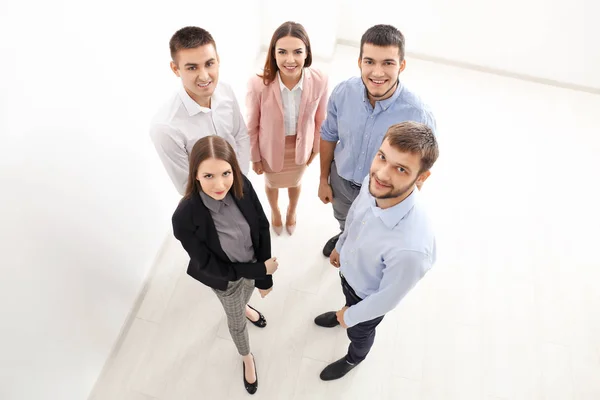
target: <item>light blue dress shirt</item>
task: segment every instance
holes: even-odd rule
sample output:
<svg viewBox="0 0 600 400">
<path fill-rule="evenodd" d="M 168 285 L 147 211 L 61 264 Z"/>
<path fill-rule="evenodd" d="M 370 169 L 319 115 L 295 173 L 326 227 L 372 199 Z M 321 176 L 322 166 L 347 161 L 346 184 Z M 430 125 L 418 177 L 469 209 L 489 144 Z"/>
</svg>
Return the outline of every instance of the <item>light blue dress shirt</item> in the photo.
<svg viewBox="0 0 600 400">
<path fill-rule="evenodd" d="M 383 315 L 397 306 L 402 299 L 432 267 L 436 259 L 436 247 L 434 233 L 423 205 L 419 200 L 419 190 L 415 188 L 407 198 L 393 207 L 382 209 L 377 206 L 375 199 L 369 192 L 369 177 L 365 177 L 360 192 L 350 209 L 346 221 L 346 227 L 339 239 L 336 249 L 340 255 L 340 267 L 341 273 L 362 301 L 346 310 L 343 321 L 350 327 Z"/>
<path fill-rule="evenodd" d="M 364 85 L 360 77 L 354 77 L 337 85 L 330 97 L 328 104 L 327 116 L 321 127 L 321 136 L 322 140 L 333 142 L 339 142 L 335 149 L 334 158 L 339 176 L 356 184 L 360 184 L 367 175 L 371 164 L 382 142 L 384 136 L 390 126 L 405 121 L 413 121 L 426 124 L 435 132 L 435 120 L 429 108 L 422 102 L 418 96 L 405 87 L 399 82 L 394 94 L 388 99 L 376 102 L 373 108 L 369 102 Z"/>
</svg>

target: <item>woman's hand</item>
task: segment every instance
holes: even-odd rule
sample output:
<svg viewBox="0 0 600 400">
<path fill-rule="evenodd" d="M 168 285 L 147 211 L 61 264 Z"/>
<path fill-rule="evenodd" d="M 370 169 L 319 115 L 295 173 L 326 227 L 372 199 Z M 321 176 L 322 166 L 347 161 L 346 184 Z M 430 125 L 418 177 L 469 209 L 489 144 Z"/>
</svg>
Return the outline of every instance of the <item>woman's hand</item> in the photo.
<svg viewBox="0 0 600 400">
<path fill-rule="evenodd" d="M 259 292 L 261 296 L 261 298 L 264 298 L 272 291 L 273 287 L 272 287 L 268 289 L 259 289 Z"/>
<path fill-rule="evenodd" d="M 263 169 L 262 161 L 257 161 L 259 162 L 253 162 L 252 164 L 252 168 L 254 172 L 258 175 L 260 175 L 262 174 L 264 170 Z"/>
<path fill-rule="evenodd" d="M 278 258 L 274 257 L 270 259 L 266 261 L 265 260 L 266 274 L 269 275 L 273 275 L 278 268 L 278 264 L 277 259 Z"/>
</svg>

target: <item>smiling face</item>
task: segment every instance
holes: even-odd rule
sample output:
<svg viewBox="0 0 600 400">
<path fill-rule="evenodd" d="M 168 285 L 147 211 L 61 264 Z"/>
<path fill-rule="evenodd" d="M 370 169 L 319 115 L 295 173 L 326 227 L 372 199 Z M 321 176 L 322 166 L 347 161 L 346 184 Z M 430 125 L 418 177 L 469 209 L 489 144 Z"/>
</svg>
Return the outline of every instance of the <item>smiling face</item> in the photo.
<svg viewBox="0 0 600 400">
<path fill-rule="evenodd" d="M 276 63 L 281 75 L 292 80 L 299 80 L 307 57 L 306 47 L 303 41 L 297 37 L 287 36 L 277 40 L 275 47 L 275 57 Z"/>
<path fill-rule="evenodd" d="M 430 171 L 420 172 L 421 164 L 421 157 L 418 153 L 403 152 L 392 147 L 387 139 L 382 144 L 372 163 L 370 170 L 369 191 L 372 196 L 376 198 L 379 207 L 384 208 L 397 204 L 409 196 L 414 188 L 417 181 L 424 182 L 430 174 Z"/>
<path fill-rule="evenodd" d="M 171 61 L 171 68 L 176 75 L 181 78 L 184 87 L 189 96 L 200 105 L 206 107 L 210 107 L 210 99 L 217 85 L 219 76 L 219 60 L 214 45 L 209 43 L 195 48 L 178 50 L 175 56 L 175 61 Z"/>
<path fill-rule="evenodd" d="M 358 63 L 361 71 L 361 78 L 367 90 L 369 98 L 372 103 L 389 98 L 393 95 L 398 81 L 399 75 L 405 68 L 405 60 L 400 61 L 400 54 L 398 46 L 377 46 L 370 43 L 364 43 L 362 50 L 362 55 L 359 59 Z"/>
<path fill-rule="evenodd" d="M 202 191 L 215 200 L 223 200 L 233 185 L 234 177 L 231 165 L 226 161 L 214 158 L 206 158 L 199 166 L 197 173 L 196 178 L 200 184 Z"/>
</svg>

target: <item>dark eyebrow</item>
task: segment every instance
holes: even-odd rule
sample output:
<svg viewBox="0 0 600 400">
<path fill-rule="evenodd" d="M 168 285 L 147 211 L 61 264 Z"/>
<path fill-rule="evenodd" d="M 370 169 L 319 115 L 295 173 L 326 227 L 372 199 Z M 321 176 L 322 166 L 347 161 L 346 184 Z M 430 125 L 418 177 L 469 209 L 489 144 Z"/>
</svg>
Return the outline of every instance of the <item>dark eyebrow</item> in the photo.
<svg viewBox="0 0 600 400">
<path fill-rule="evenodd" d="M 287 51 L 287 49 L 281 48 L 276 49 L 278 50 L 282 50 Z M 298 49 L 294 49 L 294 51 L 301 50 L 304 48 L 296 48 Z"/>
<path fill-rule="evenodd" d="M 198 66 L 198 64 L 196 63 L 187 63 L 185 64 L 186 68 L 188 66 Z M 215 61 L 215 58 L 210 58 L 212 59 L 209 59 L 204 62 L 205 64 L 211 61 Z"/>
<path fill-rule="evenodd" d="M 382 61 L 384 62 L 398 62 L 394 59 L 386 59 L 384 60 Z M 363 57 L 363 60 L 374 61 L 375 61 L 375 60 L 369 57 Z"/>
<path fill-rule="evenodd" d="M 215 175 L 215 173 L 206 171 L 203 171 L 202 174 L 206 174 Z M 227 170 L 221 172 L 221 174 L 223 174 L 229 172 L 231 173 L 232 171 L 231 169 L 227 169 Z"/>
</svg>

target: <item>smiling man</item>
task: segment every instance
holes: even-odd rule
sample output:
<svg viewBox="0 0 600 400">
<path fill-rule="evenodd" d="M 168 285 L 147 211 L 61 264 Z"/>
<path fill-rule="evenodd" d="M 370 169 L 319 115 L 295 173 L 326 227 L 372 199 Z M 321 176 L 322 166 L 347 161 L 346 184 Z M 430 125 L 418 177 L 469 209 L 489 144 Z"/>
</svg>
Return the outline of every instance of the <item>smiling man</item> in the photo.
<svg viewBox="0 0 600 400">
<path fill-rule="evenodd" d="M 330 256 L 331 265 L 340 269 L 342 290 L 345 297 L 345 306 L 338 311 L 325 312 L 314 319 L 317 325 L 330 328 L 340 325 L 346 329 L 351 342 L 344 357 L 326 367 L 321 374 L 322 380 L 334 380 L 342 377 L 366 358 L 374 342 L 375 330 L 387 312 L 391 311 L 432 267 L 436 259 L 436 248 L 435 237 L 417 187 L 430 176 L 430 169 L 439 156 L 438 145 L 432 130 L 424 124 L 413 122 L 404 122 L 390 127 L 371 164 L 368 174 L 364 179 L 358 196 L 349 210 L 345 229 Z"/>
<path fill-rule="evenodd" d="M 413 121 L 424 123 L 435 131 L 435 120 L 427 106 L 411 91 L 399 82 L 399 76 L 407 64 L 404 58 L 405 46 L 404 36 L 398 29 L 389 25 L 376 25 L 367 30 L 362 37 L 358 64 L 362 77 L 355 77 L 341 83 L 334 89 L 329 100 L 326 119 L 321 128 L 320 159 L 321 170 L 318 196 L 326 204 L 331 202 L 333 206 L 334 216 L 339 222 L 340 231 L 344 231 L 346 218 L 349 208 L 359 192 L 363 179 L 367 176 L 370 163 L 378 150 L 385 132 L 391 125 L 405 121 Z M 341 233 L 328 240 L 323 249 L 323 254 L 329 257 Z"/>
<path fill-rule="evenodd" d="M 181 79 L 182 87 L 156 115 L 151 126 L 150 135 L 160 158 L 169 176 L 180 194 L 184 194 L 188 176 L 188 156 L 196 141 L 205 136 L 216 135 L 225 138 L 235 150 L 241 170 L 245 176 L 249 171 L 250 143 L 245 123 L 235 96 L 230 86 L 219 81 L 219 60 L 214 39 L 207 30 L 197 27 L 185 27 L 176 32 L 170 40 L 171 61 L 170 66 L 174 74 Z"/>
</svg>

